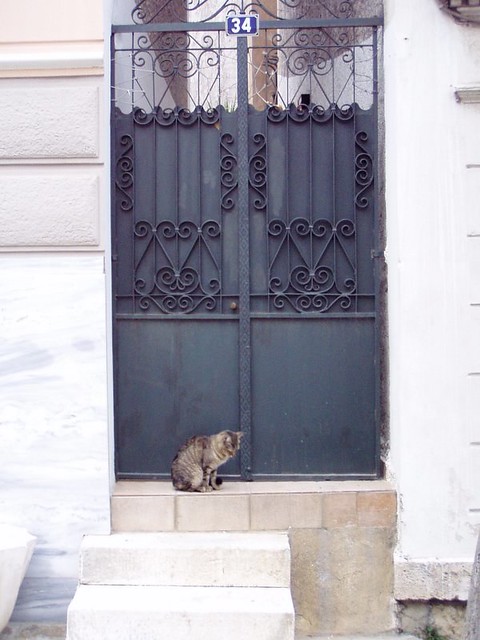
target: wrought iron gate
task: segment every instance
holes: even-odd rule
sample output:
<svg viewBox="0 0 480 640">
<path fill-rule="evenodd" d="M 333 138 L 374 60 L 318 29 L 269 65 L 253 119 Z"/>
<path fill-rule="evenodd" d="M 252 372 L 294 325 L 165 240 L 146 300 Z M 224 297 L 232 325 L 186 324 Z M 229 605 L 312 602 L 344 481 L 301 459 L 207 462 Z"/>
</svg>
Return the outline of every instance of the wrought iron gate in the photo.
<svg viewBox="0 0 480 640">
<path fill-rule="evenodd" d="M 242 7 L 227 0 L 195 0 L 191 2 L 143 0 L 136 3 L 129 24 L 115 24 L 112 37 L 112 230 L 116 467 L 118 477 L 166 477 L 177 447 L 192 433 L 210 433 L 227 428 L 245 431 L 241 455 L 224 470 L 241 478 L 373 478 L 379 474 L 379 381 L 377 173 L 377 31 L 381 22 L 373 2 L 328 0 L 259 0 Z M 225 34 L 224 19 L 230 13 L 258 13 L 261 31 L 256 36 L 236 38 Z"/>
</svg>

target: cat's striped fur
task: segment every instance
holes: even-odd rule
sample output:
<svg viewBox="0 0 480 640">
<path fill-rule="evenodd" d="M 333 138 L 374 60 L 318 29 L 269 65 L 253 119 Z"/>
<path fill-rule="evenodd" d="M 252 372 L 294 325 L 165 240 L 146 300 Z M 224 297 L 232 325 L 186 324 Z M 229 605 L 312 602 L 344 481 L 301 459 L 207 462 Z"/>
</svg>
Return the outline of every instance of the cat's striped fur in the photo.
<svg viewBox="0 0 480 640">
<path fill-rule="evenodd" d="M 235 455 L 239 449 L 242 433 L 226 430 L 210 436 L 197 435 L 190 438 L 181 446 L 172 463 L 171 472 L 172 481 L 175 488 L 182 491 L 192 491 L 205 492 L 218 489 L 221 483 L 221 479 L 217 477 L 217 468 Z"/>
</svg>

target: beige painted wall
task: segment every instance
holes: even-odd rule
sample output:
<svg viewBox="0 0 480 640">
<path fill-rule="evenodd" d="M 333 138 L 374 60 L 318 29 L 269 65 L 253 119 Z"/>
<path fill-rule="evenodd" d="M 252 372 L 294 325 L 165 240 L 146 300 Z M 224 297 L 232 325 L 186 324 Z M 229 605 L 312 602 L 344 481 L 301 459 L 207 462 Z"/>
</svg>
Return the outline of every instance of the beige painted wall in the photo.
<svg viewBox="0 0 480 640">
<path fill-rule="evenodd" d="M 63 0 L 17 0 L 13 2 L 2 2 L 0 26 L 0 40 L 2 44 L 37 42 L 72 42 L 101 40 L 103 36 L 102 27 L 102 21 L 103 5 L 102 0 L 83 0 L 74 2 Z"/>
<path fill-rule="evenodd" d="M 0 77 L 18 77 L 102 74 L 103 70 L 103 0 L 84 0 L 80 2 L 73 2 L 62 0 L 19 0 L 14 3 L 3 3 L 0 12 Z"/>
<path fill-rule="evenodd" d="M 103 183 L 103 61 L 103 0 L 84 0 L 77 2 L 62 0 L 18 0 L 11 3 L 3 3 L 0 13 L 0 107 L 3 117 L 0 126 L 0 181 L 6 188 L 0 214 L 5 223 L 0 239 L 0 251 L 82 251 L 103 249 L 102 217 Z"/>
</svg>

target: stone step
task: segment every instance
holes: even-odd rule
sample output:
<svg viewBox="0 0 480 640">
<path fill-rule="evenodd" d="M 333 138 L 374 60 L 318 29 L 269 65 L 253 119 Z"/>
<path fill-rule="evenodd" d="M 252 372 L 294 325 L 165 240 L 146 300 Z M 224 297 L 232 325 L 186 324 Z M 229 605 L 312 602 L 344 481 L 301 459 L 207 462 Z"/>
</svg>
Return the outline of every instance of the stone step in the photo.
<svg viewBox="0 0 480 640">
<path fill-rule="evenodd" d="M 87 585 L 136 585 L 179 586 L 290 587 L 290 550 L 288 536 L 284 533 L 251 532 L 235 533 L 210 532 L 204 533 L 133 533 L 87 536 L 83 539 L 80 558 L 80 583 Z"/>
<path fill-rule="evenodd" d="M 67 640 L 159 640 L 226 640 L 246 640 L 294 640 L 294 612 L 289 588 L 248 587 L 126 586 L 80 585 L 69 608 L 67 622 Z"/>
</svg>

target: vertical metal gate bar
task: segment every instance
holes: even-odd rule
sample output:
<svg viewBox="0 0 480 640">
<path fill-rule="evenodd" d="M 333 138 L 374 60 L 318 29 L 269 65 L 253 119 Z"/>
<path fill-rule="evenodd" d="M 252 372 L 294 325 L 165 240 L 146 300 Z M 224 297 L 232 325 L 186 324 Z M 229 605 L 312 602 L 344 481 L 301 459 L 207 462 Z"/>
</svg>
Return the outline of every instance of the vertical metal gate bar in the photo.
<svg viewBox="0 0 480 640">
<path fill-rule="evenodd" d="M 352 186 L 352 195 L 353 199 L 352 214 L 354 227 L 357 231 L 359 222 L 358 217 L 358 209 L 355 202 L 356 196 L 356 181 L 355 170 L 352 174 L 353 181 Z M 356 290 L 358 290 L 358 264 L 357 260 L 358 252 L 358 231 L 354 237 L 353 257 L 354 271 L 353 277 L 356 284 Z M 356 139 L 358 122 L 357 115 L 357 109 L 354 107 L 353 120 L 353 130 L 354 140 L 353 159 L 354 165 L 356 162 Z M 356 46 L 352 46 L 353 77 L 355 78 L 356 74 L 356 62 L 357 48 Z M 354 80 L 352 88 L 352 104 L 356 105 L 356 83 Z M 354 311 L 358 313 L 358 296 L 355 296 L 354 301 L 355 306 Z M 354 45 L 357 42 L 355 34 L 356 32 L 354 27 L 353 29 L 354 36 L 353 41 Z"/>
<path fill-rule="evenodd" d="M 130 241 L 131 243 L 132 269 L 132 293 L 131 304 L 132 312 L 135 312 L 136 306 L 135 294 L 136 278 L 136 270 L 137 266 L 136 257 L 136 246 L 134 234 L 132 232 Z M 135 107 L 135 92 L 134 94 L 135 84 L 136 70 L 133 69 L 131 80 L 130 92 L 128 97 L 130 102 L 129 108 L 132 113 Z M 133 124 L 132 131 L 133 151 L 132 156 L 134 175 L 136 174 L 135 168 L 136 160 L 135 150 L 136 146 L 136 133 L 135 124 Z M 132 58 L 133 60 L 133 53 L 135 45 L 135 34 L 131 33 L 130 44 Z M 136 218 L 136 209 L 133 207 L 132 214 L 132 227 L 135 228 Z"/>
<path fill-rule="evenodd" d="M 385 330 L 384 308 L 382 302 L 382 276 L 386 269 L 384 252 L 385 246 L 385 240 L 382 236 L 379 211 L 378 212 L 379 202 L 378 198 L 372 198 L 375 255 L 379 257 L 374 260 L 375 311 L 375 322 L 376 326 L 375 335 L 375 429 L 376 442 L 375 461 L 377 476 L 380 476 L 381 466 L 380 460 L 381 442 L 381 427 L 386 417 L 383 401 L 386 396 L 382 380 L 382 371 L 384 367 L 383 356 L 384 352 L 382 335 Z M 378 94 L 379 90 L 378 65 L 378 27 L 372 27 L 373 45 L 373 111 L 374 133 L 373 148 L 378 152 L 379 148 L 378 111 Z M 379 176 L 379 166 L 377 161 L 373 163 L 373 177 L 377 192 L 381 190 Z"/>
<path fill-rule="evenodd" d="M 240 429 L 244 433 L 241 452 L 241 472 L 243 479 L 251 480 L 251 337 L 250 314 L 250 245 L 249 194 L 248 111 L 248 50 L 246 37 L 239 37 L 237 41 L 237 92 L 238 142 L 238 224 L 239 232 L 238 253 L 239 269 L 238 273 L 239 279 L 239 392 Z"/>
<path fill-rule="evenodd" d="M 180 201 L 180 160 L 179 161 L 180 147 L 179 141 L 180 129 L 178 121 L 176 119 L 175 126 L 175 165 L 176 163 L 175 178 L 176 183 L 175 186 L 175 224 L 176 228 L 179 228 L 180 222 L 180 209 L 179 205 Z M 180 240 L 178 233 L 175 233 L 175 244 L 174 265 L 179 265 Z"/>
<path fill-rule="evenodd" d="M 332 228 L 336 228 L 337 222 L 337 171 L 336 162 L 337 158 L 336 139 L 336 119 L 334 115 L 332 119 L 332 186 L 331 184 L 332 192 Z M 336 249 L 336 241 L 333 237 L 332 250 L 333 254 L 332 259 L 333 274 L 337 274 Z M 335 97 L 336 101 L 335 88 L 335 77 L 333 71 L 332 84 L 332 93 Z M 338 109 L 339 105 L 334 102 L 333 108 Z"/>
<path fill-rule="evenodd" d="M 315 215 L 313 197 L 314 164 L 313 159 L 314 159 L 313 152 L 313 128 L 312 119 L 311 116 L 308 120 L 308 142 L 309 146 L 308 151 L 309 155 L 308 159 L 309 169 L 309 180 L 308 203 L 308 221 L 312 228 L 315 220 Z M 310 235 L 310 264 L 312 265 L 312 269 L 316 269 L 317 265 L 315 263 L 315 253 L 313 243 L 313 232 Z M 310 96 L 311 94 L 311 86 L 310 88 Z"/>
<path fill-rule="evenodd" d="M 202 133 L 201 122 L 199 119 L 196 124 L 197 142 L 197 161 L 199 169 L 199 179 L 197 191 L 197 203 L 196 203 L 198 211 L 198 226 L 201 230 L 203 222 L 203 211 L 202 186 L 203 182 L 202 177 L 202 163 L 201 159 L 202 153 Z M 197 271 L 201 282 L 203 282 L 203 271 L 202 267 L 203 265 L 202 258 L 203 244 L 202 246 L 201 236 L 198 236 L 197 243 L 198 241 Z"/>
</svg>

